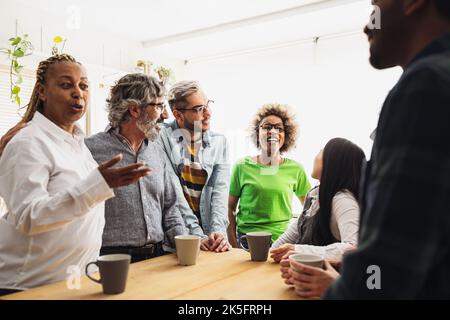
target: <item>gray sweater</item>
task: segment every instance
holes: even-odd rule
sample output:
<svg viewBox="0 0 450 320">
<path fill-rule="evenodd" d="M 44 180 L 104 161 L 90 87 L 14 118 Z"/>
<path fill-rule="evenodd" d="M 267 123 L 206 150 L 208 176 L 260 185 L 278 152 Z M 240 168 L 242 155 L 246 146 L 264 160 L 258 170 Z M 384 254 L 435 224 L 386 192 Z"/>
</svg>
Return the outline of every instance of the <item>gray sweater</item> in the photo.
<svg viewBox="0 0 450 320">
<path fill-rule="evenodd" d="M 102 247 L 109 247 L 126 246 L 139 247 L 149 243 L 157 243 L 163 241 L 166 250 L 175 247 L 174 236 L 181 234 L 187 234 L 188 232 L 177 206 L 177 201 L 173 181 L 169 176 L 164 152 L 156 143 L 144 141 L 137 154 L 130 148 L 125 138 L 120 135 L 117 130 L 111 129 L 106 132 L 99 133 L 84 140 L 95 160 L 100 164 L 110 159 L 119 153 L 123 153 L 123 160 L 116 165 L 120 167 L 138 162 L 142 162 L 152 169 L 151 174 L 130 185 L 114 189 L 115 197 L 105 201 L 105 225 L 103 236 Z"/>
</svg>

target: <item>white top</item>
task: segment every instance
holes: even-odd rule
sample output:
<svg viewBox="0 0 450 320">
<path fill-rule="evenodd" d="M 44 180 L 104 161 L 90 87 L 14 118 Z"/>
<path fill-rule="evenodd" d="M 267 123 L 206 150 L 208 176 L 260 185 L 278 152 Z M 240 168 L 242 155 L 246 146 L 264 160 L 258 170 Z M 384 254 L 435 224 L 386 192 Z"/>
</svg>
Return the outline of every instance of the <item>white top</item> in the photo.
<svg viewBox="0 0 450 320">
<path fill-rule="evenodd" d="M 355 198 L 351 192 L 346 191 L 339 192 L 333 197 L 331 213 L 330 229 L 333 236 L 340 241 L 326 246 L 318 246 L 298 244 L 295 245 L 295 251 L 307 254 L 314 254 L 323 256 L 325 259 L 333 261 L 340 261 L 344 252 L 352 247 L 357 245 L 359 225 L 359 219 L 360 213 L 359 206 Z M 287 230 L 273 243 L 272 248 L 276 248 L 286 243 L 295 244 L 300 237 L 298 230 L 297 223 L 295 222 L 290 224 Z M 319 207 L 318 194 L 320 188 L 316 188 L 312 193 L 313 201 L 309 210 L 303 214 L 313 215 L 318 211 Z"/>
<path fill-rule="evenodd" d="M 73 270 L 77 265 L 82 275 L 86 263 L 97 260 L 101 244 L 104 221 L 104 201 L 115 195 L 97 169 L 98 165 L 84 143 L 84 135 L 77 126 L 73 135 L 60 128 L 37 111 L 32 121 L 13 138 L 6 147 L 0 161 L 0 196 L 4 198 L 9 212 L 0 219 L 0 288 L 25 289 L 63 280 L 69 277 L 68 269 Z"/>
</svg>

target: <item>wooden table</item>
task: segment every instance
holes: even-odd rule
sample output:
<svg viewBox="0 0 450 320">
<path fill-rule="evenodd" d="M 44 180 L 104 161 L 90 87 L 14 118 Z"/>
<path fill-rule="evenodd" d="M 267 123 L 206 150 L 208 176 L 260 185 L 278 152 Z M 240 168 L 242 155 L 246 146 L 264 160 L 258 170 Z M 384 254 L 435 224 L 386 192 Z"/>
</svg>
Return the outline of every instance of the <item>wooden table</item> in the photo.
<svg viewBox="0 0 450 320">
<path fill-rule="evenodd" d="M 129 275 L 125 292 L 117 295 L 104 295 L 100 284 L 94 283 L 85 276 L 81 277 L 81 289 L 69 290 L 65 281 L 2 297 L 4 299 L 174 299 L 193 300 L 200 299 L 213 300 L 224 299 L 247 300 L 286 300 L 299 299 L 292 287 L 286 286 L 280 276 L 279 265 L 270 259 L 265 262 L 251 262 L 249 253 L 240 249 L 234 249 L 224 253 L 201 252 L 196 265 L 192 266 L 178 266 L 176 256 L 171 254 L 130 265 Z M 97 274 L 93 275 L 98 278 Z"/>
</svg>

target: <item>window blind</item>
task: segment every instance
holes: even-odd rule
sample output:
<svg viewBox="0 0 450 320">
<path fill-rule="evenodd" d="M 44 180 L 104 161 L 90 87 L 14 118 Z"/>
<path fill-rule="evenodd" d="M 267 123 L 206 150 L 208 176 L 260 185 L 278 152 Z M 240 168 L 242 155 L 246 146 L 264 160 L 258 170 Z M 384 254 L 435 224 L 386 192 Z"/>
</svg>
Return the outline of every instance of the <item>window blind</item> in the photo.
<svg viewBox="0 0 450 320">
<path fill-rule="evenodd" d="M 25 112 L 25 108 L 19 110 L 19 108 L 17 104 L 11 101 L 10 96 L 10 86 L 9 67 L 4 65 L 0 65 L 0 137 L 2 136 L 21 119 L 21 115 Z M 23 107 L 29 102 L 35 82 L 35 77 L 31 72 L 23 71 L 23 83 L 20 85 L 21 89 L 20 97 L 22 102 L 21 107 Z M 4 202 L 0 197 L 0 218 L 8 211 Z"/>
<path fill-rule="evenodd" d="M 10 96 L 10 85 L 9 70 L 8 66 L 0 65 L 0 137 L 4 134 L 20 120 L 25 111 L 23 107 L 27 105 L 30 99 L 35 82 L 35 76 L 30 72 L 23 72 L 23 83 L 20 85 L 21 89 L 20 95 L 21 101 L 21 107 L 20 111 L 17 104 L 11 101 Z"/>
</svg>

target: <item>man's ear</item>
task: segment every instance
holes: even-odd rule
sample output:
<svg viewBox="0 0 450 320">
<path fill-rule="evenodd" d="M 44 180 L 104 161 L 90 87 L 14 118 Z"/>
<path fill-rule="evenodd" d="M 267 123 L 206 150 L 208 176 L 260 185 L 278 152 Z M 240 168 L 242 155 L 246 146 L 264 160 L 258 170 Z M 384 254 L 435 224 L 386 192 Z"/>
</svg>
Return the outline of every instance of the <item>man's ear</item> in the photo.
<svg viewBox="0 0 450 320">
<path fill-rule="evenodd" d="M 128 110 L 130 114 L 131 118 L 136 119 L 140 118 L 141 110 L 137 104 L 132 103 L 128 105 Z"/>
<path fill-rule="evenodd" d="M 406 16 L 410 16 L 422 10 L 428 5 L 430 0 L 404 0 L 403 3 L 403 11 Z"/>
<path fill-rule="evenodd" d="M 177 122 L 182 122 L 183 120 L 183 116 L 181 112 L 175 109 L 174 110 L 173 108 L 172 113 Z"/>
</svg>

